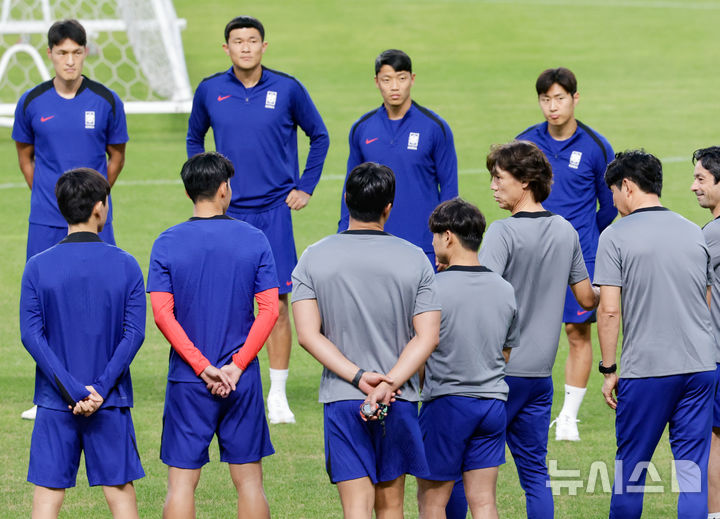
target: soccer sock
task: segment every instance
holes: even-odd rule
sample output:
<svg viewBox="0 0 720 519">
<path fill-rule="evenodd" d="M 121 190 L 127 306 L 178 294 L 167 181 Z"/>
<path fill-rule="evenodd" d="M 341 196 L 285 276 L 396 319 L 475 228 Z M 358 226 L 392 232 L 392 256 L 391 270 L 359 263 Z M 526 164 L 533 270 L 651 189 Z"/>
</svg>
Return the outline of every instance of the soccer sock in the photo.
<svg viewBox="0 0 720 519">
<path fill-rule="evenodd" d="M 708 519 L 720 519 L 720 512 L 716 512 L 708 514 Z"/>
<path fill-rule="evenodd" d="M 579 408 L 586 392 L 586 388 L 583 388 L 572 386 L 565 384 L 565 397 L 563 407 L 560 413 L 574 420 L 577 419 Z"/>
<path fill-rule="evenodd" d="M 269 394 L 276 394 L 285 396 L 286 392 L 286 382 L 288 377 L 289 369 L 281 370 L 269 368 L 269 373 L 271 385 L 270 384 Z"/>
</svg>

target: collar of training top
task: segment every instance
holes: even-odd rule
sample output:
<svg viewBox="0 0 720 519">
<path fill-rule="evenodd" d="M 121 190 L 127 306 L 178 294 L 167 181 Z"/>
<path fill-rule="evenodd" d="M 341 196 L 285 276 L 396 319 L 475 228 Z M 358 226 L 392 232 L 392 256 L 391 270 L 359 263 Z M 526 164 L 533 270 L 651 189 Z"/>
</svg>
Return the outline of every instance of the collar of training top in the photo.
<svg viewBox="0 0 720 519">
<path fill-rule="evenodd" d="M 521 211 L 512 215 L 513 218 L 535 218 L 548 217 L 553 215 L 553 213 L 549 211 L 546 210 L 542 211 L 531 212 L 527 211 Z"/>
<path fill-rule="evenodd" d="M 375 230 L 369 229 L 361 229 L 357 230 L 345 230 L 340 234 L 361 235 L 382 235 L 389 236 L 390 234 L 384 231 Z"/>
<path fill-rule="evenodd" d="M 80 232 L 75 232 L 68 235 L 59 244 L 70 243 L 95 242 L 102 242 L 102 239 L 96 233 L 85 231 L 78 231 Z"/>
<path fill-rule="evenodd" d="M 471 266 L 465 265 L 451 265 L 442 272 L 454 271 L 469 272 L 492 272 L 490 269 L 482 265 L 475 265 Z"/>
</svg>

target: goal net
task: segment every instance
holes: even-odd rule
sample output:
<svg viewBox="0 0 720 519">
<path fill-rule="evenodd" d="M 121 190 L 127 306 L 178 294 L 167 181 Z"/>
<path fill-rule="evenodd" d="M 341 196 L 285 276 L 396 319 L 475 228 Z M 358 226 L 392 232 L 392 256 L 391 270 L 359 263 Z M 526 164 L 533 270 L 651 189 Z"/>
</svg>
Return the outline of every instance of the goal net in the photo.
<svg viewBox="0 0 720 519">
<path fill-rule="evenodd" d="M 178 19 L 171 0 L 0 0 L 2 4 L 0 15 L 0 115 L 6 125 L 11 120 L 17 100 L 24 91 L 43 81 L 50 79 L 53 72 L 46 54 L 48 30 L 53 21 L 76 17 L 87 31 L 89 52 L 82 73 L 119 93 L 128 113 L 165 113 L 190 111 L 192 94 L 186 68 L 180 31 L 185 25 L 185 20 Z"/>
</svg>

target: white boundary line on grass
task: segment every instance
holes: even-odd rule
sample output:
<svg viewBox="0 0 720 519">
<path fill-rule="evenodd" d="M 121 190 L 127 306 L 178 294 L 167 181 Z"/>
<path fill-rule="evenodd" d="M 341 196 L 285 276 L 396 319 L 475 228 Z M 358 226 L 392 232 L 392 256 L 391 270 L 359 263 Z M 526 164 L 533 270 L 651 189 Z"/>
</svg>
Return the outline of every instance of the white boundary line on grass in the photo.
<svg viewBox="0 0 720 519">
<path fill-rule="evenodd" d="M 614 7 L 637 8 L 671 9 L 714 10 L 720 10 L 720 4 L 715 3 L 695 2 L 670 1 L 656 0 L 640 0 L 636 1 L 628 0 L 482 0 L 483 3 L 494 4 L 515 4 L 543 6 L 543 5 L 597 7 Z M 458 0 L 462 2 L 472 1 L 474 0 Z"/>
<path fill-rule="evenodd" d="M 181 179 L 146 179 L 144 180 L 118 180 L 115 185 L 121 187 L 145 186 L 152 185 L 177 185 L 181 184 Z M 0 190 L 5 190 L 27 188 L 26 183 L 21 182 L 0 183 Z M 486 168 L 467 168 L 459 171 L 459 175 L 477 175 L 486 172 Z M 677 163 L 691 160 L 687 157 L 667 157 L 660 160 L 664 163 Z M 321 180 L 344 180 L 346 175 L 329 174 L 321 176 Z"/>
</svg>

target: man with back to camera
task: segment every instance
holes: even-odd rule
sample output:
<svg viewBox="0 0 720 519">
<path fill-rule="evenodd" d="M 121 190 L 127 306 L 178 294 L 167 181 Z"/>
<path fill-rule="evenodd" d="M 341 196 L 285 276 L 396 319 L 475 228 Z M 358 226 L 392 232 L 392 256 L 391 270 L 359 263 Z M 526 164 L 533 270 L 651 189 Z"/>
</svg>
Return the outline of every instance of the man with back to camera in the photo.
<svg viewBox="0 0 720 519">
<path fill-rule="evenodd" d="M 32 515 L 35 519 L 58 517 L 67 488 L 74 487 L 81 453 L 85 456 L 87 477 L 90 486 L 101 485 L 113 518 L 138 518 L 134 481 L 143 477 L 130 410 L 133 405 L 133 392 L 129 366 L 144 340 L 146 306 L 141 268 L 132 256 L 98 238 L 109 213 L 109 182 L 99 173 L 86 167 L 63 173 L 56 185 L 57 206 L 68 224 L 68 234 L 60 243 L 30 258 L 25 266 L 20 297 L 20 327 L 23 343 L 37 364 L 34 401 L 38 408 L 31 441 L 28 481 L 35 484 Z"/>
<path fill-rule="evenodd" d="M 337 484 L 345 519 L 371 519 L 374 508 L 378 518 L 391 519 L 403 517 L 405 474 L 423 475 L 427 470 L 418 417 L 419 385 L 418 371 L 437 344 L 440 324 L 440 309 L 435 290 L 434 271 L 427 258 L 419 248 L 382 230 L 391 210 L 395 191 L 394 175 L 388 167 L 373 163 L 363 163 L 352 170 L 345 183 L 345 197 L 350 217 L 348 229 L 319 241 L 306 249 L 293 273 L 293 310 L 299 343 L 324 366 L 318 397 L 324 405 L 324 424 L 326 468 L 331 482 Z M 360 417 L 361 406 L 375 412 L 378 403 L 390 406 L 386 417 L 364 421 Z"/>
<path fill-rule="evenodd" d="M 579 100 L 575 75 L 565 67 L 544 70 L 535 82 L 538 100 L 546 122 L 530 127 L 516 138 L 533 142 L 544 152 L 552 167 L 554 183 L 550 195 L 543 204 L 546 209 L 566 218 L 578 232 L 584 258 L 589 274 L 592 279 L 599 234 L 612 222 L 618 212 L 613 207 L 611 194 L 604 182 L 605 167 L 613 158 L 613 149 L 604 137 L 575 118 L 574 110 Z M 556 440 L 580 441 L 577 423 L 578 411 L 585 394 L 592 363 L 591 323 L 596 320 L 595 312 L 582 309 L 568 287 L 563 316 L 569 347 L 565 368 L 565 397 L 563 407 L 556 420 Z"/>
<path fill-rule="evenodd" d="M 220 154 L 212 152 L 192 156 L 183 166 L 181 174 L 186 191 L 193 204 L 193 217 L 163 232 L 154 243 L 151 255 L 148 284 L 155 321 L 172 346 L 166 393 L 160 458 L 168 467 L 168 489 L 163 518 L 195 518 L 195 493 L 213 436 L 217 435 L 221 461 L 227 462 L 238 497 L 238 517 L 270 517 L 262 481 L 262 458 L 274 453 L 264 412 L 258 354 L 277 319 L 278 305 L 276 271 L 271 249 L 264 233 L 244 222 L 235 220 L 225 215 L 231 199 L 230 180 L 235 172 L 232 163 Z M 253 314 L 253 297 L 258 301 L 258 317 Z"/>
<path fill-rule="evenodd" d="M 128 137 L 123 104 L 116 93 L 82 75 L 83 64 L 88 52 L 86 31 L 77 20 L 63 20 L 54 23 L 49 29 L 47 54 L 53 65 L 55 77 L 25 92 L 17 103 L 12 136 L 15 140 L 20 168 L 31 191 L 31 204 L 26 255 L 27 259 L 61 241 L 67 235 L 67 224 L 58 208 L 54 193 L 55 184 L 63 172 L 80 167 L 90 167 L 105 176 L 112 187 L 124 165 L 126 144 Z M 108 217 L 100 236 L 106 243 L 115 244 L 112 222 L 111 200 Z M 24 419 L 34 419 L 36 407 L 21 413 Z"/>
<path fill-rule="evenodd" d="M 351 128 L 349 136 L 350 153 L 347 164 L 347 175 L 356 166 L 364 162 L 374 162 L 388 166 L 394 172 L 396 180 L 396 194 L 392 212 L 386 226 L 387 232 L 409 241 L 423 249 L 433 265 L 435 265 L 431 234 L 427 227 L 428 216 L 440 202 L 458 197 L 457 160 L 452 133 L 447 123 L 436 114 L 411 99 L 411 91 L 415 78 L 410 57 L 402 51 L 391 49 L 381 53 L 375 60 L 375 83 L 383 98 L 382 106 L 362 116 Z M 337 232 L 345 231 L 348 226 L 348 211 L 343 197 L 341 201 L 341 214 Z"/>
<path fill-rule="evenodd" d="M 707 147 L 693 152 L 694 178 L 691 189 L 697 197 L 699 205 L 710 210 L 714 219 L 703 227 L 703 232 L 710 254 L 715 275 L 713 281 L 711 303 L 710 307 L 714 334 L 716 341 L 720 340 L 720 219 L 720 152 L 720 146 Z M 713 407 L 713 430 L 708 471 L 708 504 L 709 512 L 708 519 L 720 519 L 720 343 L 716 355 L 716 388 Z"/>
<path fill-rule="evenodd" d="M 261 61 L 268 44 L 264 39 L 265 31 L 259 20 L 249 16 L 239 16 L 230 21 L 225 28 L 223 49 L 232 62 L 231 68 L 204 79 L 197 88 L 188 125 L 187 142 L 187 157 L 203 152 L 206 132 L 212 127 L 217 151 L 232 160 L 236 173 L 231 180 L 233 196 L 228 212 L 231 217 L 243 220 L 263 231 L 268 238 L 274 254 L 279 284 L 279 317 L 267 343 L 271 385 L 267 400 L 270 423 L 295 423 L 295 418 L 288 405 L 285 387 L 288 373 L 292 336 L 288 310 L 288 296 L 292 289 L 291 273 L 297 261 L 292 225 L 291 210 L 300 210 L 306 206 L 319 180 L 329 145 L 329 136 L 321 117 L 303 85 L 292 76 L 262 66 Z M 298 175 L 297 126 L 310 138 L 310 147 L 303 176 Z"/>
<path fill-rule="evenodd" d="M 605 378 L 602 389 L 607 404 L 616 411 L 617 448 L 614 486 L 610 506 L 610 518 L 635 519 L 641 516 L 647 466 L 667 424 L 679 489 L 678 516 L 684 519 L 706 519 L 708 512 L 707 472 L 711 441 L 717 348 L 709 308 L 713 281 L 712 260 L 702 232 L 698 226 L 661 205 L 662 167 L 658 158 L 641 150 L 619 153 L 608 167 L 605 177 L 621 219 L 610 226 L 600 235 L 594 284 L 600 286 L 601 293 L 598 311 L 598 332 L 602 356 L 599 368 Z M 621 315 L 623 327 L 620 380 L 617 374 L 616 355 Z"/>
</svg>

